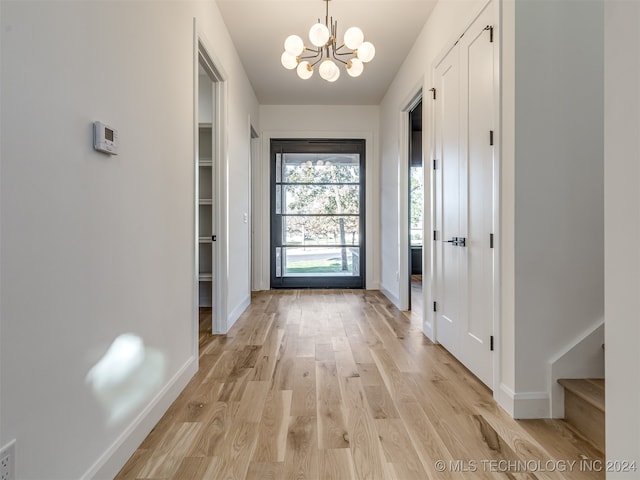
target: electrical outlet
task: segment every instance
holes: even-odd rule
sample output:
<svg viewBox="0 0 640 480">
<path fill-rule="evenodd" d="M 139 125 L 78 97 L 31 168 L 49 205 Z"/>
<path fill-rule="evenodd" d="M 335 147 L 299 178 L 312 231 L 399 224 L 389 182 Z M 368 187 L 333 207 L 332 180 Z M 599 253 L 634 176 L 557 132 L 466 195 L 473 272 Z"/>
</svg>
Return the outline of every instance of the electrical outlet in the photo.
<svg viewBox="0 0 640 480">
<path fill-rule="evenodd" d="M 0 480 L 15 480 L 15 440 L 14 440 L 8 444 L 1 449 L 0 450 Z"/>
</svg>

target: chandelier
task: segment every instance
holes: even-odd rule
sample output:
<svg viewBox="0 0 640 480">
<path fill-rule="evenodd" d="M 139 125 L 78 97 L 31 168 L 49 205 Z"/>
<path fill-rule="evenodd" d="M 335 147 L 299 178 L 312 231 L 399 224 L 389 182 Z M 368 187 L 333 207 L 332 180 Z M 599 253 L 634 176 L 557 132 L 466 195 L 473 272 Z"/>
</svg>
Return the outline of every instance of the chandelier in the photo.
<svg viewBox="0 0 640 480">
<path fill-rule="evenodd" d="M 281 57 L 281 63 L 287 69 L 291 70 L 296 69 L 298 76 L 302 79 L 309 79 L 313 74 L 315 67 L 319 64 L 318 70 L 321 77 L 330 82 L 334 82 L 340 77 L 340 69 L 336 62 L 344 65 L 348 74 L 353 77 L 358 77 L 363 72 L 364 64 L 369 62 L 375 57 L 375 48 L 372 43 L 364 40 L 364 35 L 361 29 L 357 27 L 351 27 L 344 32 L 344 43 L 338 46 L 337 39 L 337 22 L 330 18 L 328 11 L 329 0 L 324 0 L 326 4 L 325 24 L 319 21 L 309 29 L 309 40 L 315 48 L 306 46 L 303 40 L 297 35 L 291 35 L 287 37 L 284 43 L 285 50 Z"/>
</svg>

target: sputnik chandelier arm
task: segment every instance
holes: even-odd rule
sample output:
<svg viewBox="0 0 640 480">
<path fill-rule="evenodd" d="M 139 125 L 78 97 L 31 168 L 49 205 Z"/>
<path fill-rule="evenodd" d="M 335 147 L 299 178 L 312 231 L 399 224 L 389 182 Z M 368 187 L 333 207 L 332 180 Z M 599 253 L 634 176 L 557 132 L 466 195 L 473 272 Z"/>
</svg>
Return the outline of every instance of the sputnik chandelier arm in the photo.
<svg viewBox="0 0 640 480">
<path fill-rule="evenodd" d="M 351 27 L 344 33 L 344 44 L 337 45 L 337 22 L 330 18 L 328 11 L 329 0 L 323 0 L 326 4 L 326 11 L 325 22 L 321 23 L 320 19 L 309 29 L 309 39 L 313 47 L 307 46 L 299 35 L 291 35 L 287 37 L 284 43 L 285 50 L 281 57 L 281 62 L 284 67 L 291 70 L 296 69 L 298 76 L 303 79 L 307 79 L 311 77 L 317 64 L 320 76 L 330 82 L 334 82 L 340 77 L 340 68 L 335 64 L 334 60 L 344 65 L 348 74 L 353 77 L 357 77 L 363 72 L 364 64 L 369 62 L 375 57 L 375 48 L 371 42 L 365 42 L 362 30 L 357 27 Z"/>
</svg>

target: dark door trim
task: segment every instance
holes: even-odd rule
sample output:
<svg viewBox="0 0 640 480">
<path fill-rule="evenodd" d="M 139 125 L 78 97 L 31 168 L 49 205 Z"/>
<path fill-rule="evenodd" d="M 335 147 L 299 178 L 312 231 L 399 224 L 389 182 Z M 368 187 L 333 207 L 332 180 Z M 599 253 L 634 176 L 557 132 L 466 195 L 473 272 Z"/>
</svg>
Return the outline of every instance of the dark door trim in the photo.
<svg viewBox="0 0 640 480">
<path fill-rule="evenodd" d="M 270 250 L 270 276 L 272 289 L 293 288 L 365 288 L 366 243 L 365 234 L 365 217 L 366 141 L 362 139 L 272 139 L 270 153 L 270 215 L 271 227 Z M 282 231 L 282 215 L 276 213 L 276 155 L 287 153 L 332 154 L 358 154 L 360 162 L 359 179 L 359 271 L 359 275 L 337 276 L 326 275 L 318 276 L 277 276 L 276 261 L 276 248 L 283 248 Z"/>
</svg>

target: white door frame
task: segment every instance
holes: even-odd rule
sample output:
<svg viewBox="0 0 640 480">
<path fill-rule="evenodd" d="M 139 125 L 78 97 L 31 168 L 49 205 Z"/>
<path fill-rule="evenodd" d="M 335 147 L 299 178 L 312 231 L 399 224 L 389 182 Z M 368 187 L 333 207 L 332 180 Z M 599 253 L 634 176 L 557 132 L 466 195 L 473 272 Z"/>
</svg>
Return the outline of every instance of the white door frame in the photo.
<svg viewBox="0 0 640 480">
<path fill-rule="evenodd" d="M 255 203 L 259 201 L 261 197 L 258 188 L 260 183 L 259 178 L 256 173 L 260 171 L 258 167 L 260 159 L 260 140 L 258 132 L 255 129 L 250 115 L 249 114 L 250 148 L 249 175 L 249 203 L 248 223 L 249 229 L 249 256 L 250 260 L 249 265 L 249 292 L 259 290 L 258 286 L 260 275 L 256 270 L 258 264 L 257 259 L 258 251 L 253 247 L 258 244 L 255 239 L 256 231 L 260 231 L 260 224 L 257 217 L 254 213 L 260 211 Z"/>
<path fill-rule="evenodd" d="M 221 68 L 220 63 L 211 55 L 212 49 L 204 34 L 199 31 L 196 19 L 194 19 L 194 129 L 194 188 L 194 241 L 195 249 L 193 270 L 194 286 L 194 312 L 196 352 L 198 343 L 198 328 L 199 322 L 198 293 L 199 246 L 198 237 L 199 222 L 198 213 L 198 173 L 197 164 L 199 155 L 198 146 L 198 126 L 199 114 L 198 99 L 199 83 L 198 66 L 201 65 L 213 80 L 215 101 L 213 135 L 215 139 L 215 149 L 212 156 L 214 175 L 215 179 L 213 205 L 215 212 L 212 233 L 218 238 L 214 244 L 212 280 L 214 286 L 212 294 L 213 310 L 212 333 L 227 333 L 227 291 L 229 267 L 228 262 L 228 224 L 227 220 L 228 202 L 227 177 L 228 178 L 227 131 L 227 76 Z"/>
<path fill-rule="evenodd" d="M 400 156 L 398 176 L 399 182 L 398 194 L 399 216 L 398 241 L 398 271 L 399 293 L 399 309 L 405 311 L 409 309 L 411 302 L 411 286 L 409 266 L 410 249 L 409 244 L 409 187 L 410 147 L 409 143 L 411 137 L 409 117 L 411 112 L 422 99 L 423 95 L 421 86 L 414 89 L 408 101 L 403 102 L 405 106 L 400 113 Z M 425 262 L 423 249 L 423 272 Z M 423 127 L 423 138 L 424 136 L 424 125 Z M 419 84 L 422 85 L 422 79 Z"/>
</svg>

